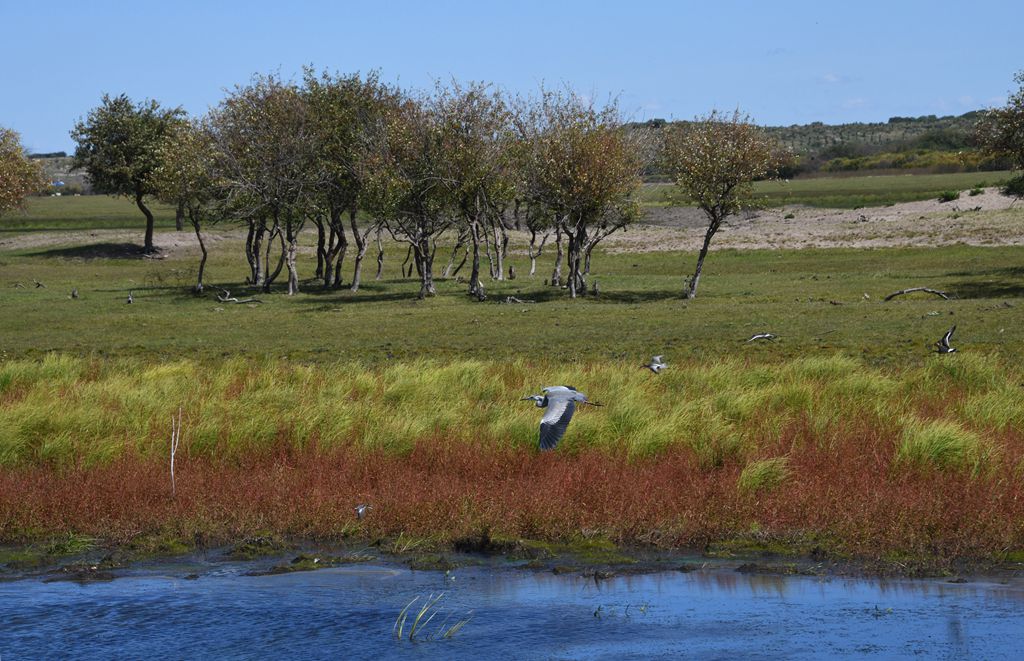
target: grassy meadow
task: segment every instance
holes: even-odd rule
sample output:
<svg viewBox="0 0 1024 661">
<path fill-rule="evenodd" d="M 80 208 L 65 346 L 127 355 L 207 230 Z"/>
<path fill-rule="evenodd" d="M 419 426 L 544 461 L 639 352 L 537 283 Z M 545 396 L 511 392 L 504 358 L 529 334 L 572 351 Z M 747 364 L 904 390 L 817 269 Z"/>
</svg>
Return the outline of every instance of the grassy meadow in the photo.
<svg viewBox="0 0 1024 661">
<path fill-rule="evenodd" d="M 126 247 L 141 240 L 142 218 L 129 202 L 101 198 L 35 199 L 26 216 L 0 221 L 0 532 L 0 542 L 25 543 L 73 533 L 127 542 L 140 536 L 165 535 L 191 543 L 266 534 L 387 541 L 392 549 L 443 546 L 471 536 L 548 540 L 588 539 L 661 548 L 753 548 L 909 565 L 1015 559 L 1024 551 L 1024 340 L 1022 247 L 969 247 L 715 252 L 708 258 L 698 299 L 686 302 L 679 294 L 696 256 L 684 253 L 595 254 L 591 276 L 600 282 L 601 296 L 574 301 L 544 284 L 554 256 L 546 250 L 534 278 L 517 244 L 511 258 L 521 276 L 508 282 L 485 281 L 490 300 L 472 303 L 457 280 L 438 280 L 438 297 L 417 302 L 418 281 L 401 277 L 402 247 L 388 244 L 383 280 L 374 281 L 375 260 L 368 254 L 362 291 L 325 290 L 306 280 L 299 296 L 257 293 L 263 304 L 231 305 L 215 300 L 216 285 L 247 296 L 241 234 L 227 227 L 212 230 L 205 297 L 189 293 L 198 253 L 163 208 L 160 235 L 181 240 L 160 260 L 130 256 Z M 520 397 L 558 383 L 571 384 L 606 406 L 579 410 L 555 453 L 535 451 L 540 411 Z M 170 417 L 180 409 L 184 421 L 174 498 L 167 471 Z M 955 293 L 949 301 L 919 293 L 884 302 L 884 295 L 914 285 Z M 959 354 L 936 356 L 930 346 L 954 323 Z M 44 228 L 97 230 L 97 235 L 37 242 Z M 654 353 L 664 354 L 671 368 L 657 376 L 639 367 Z M 357 501 L 374 504 L 372 515 L 358 522 L 350 509 Z M 744 343 L 761 330 L 778 334 L 776 342 Z M 309 277 L 314 257 L 300 256 L 300 274 Z M 533 303 L 504 304 L 510 295 Z"/>
<path fill-rule="evenodd" d="M 766 208 L 793 205 L 805 205 L 813 207 L 852 208 L 889 205 L 898 203 L 938 198 L 944 191 L 967 191 L 975 187 L 996 186 L 1010 179 L 1013 173 L 1008 171 L 937 174 L 887 174 L 850 176 L 812 177 L 787 180 L 755 182 L 754 187 L 756 205 Z M 671 184 L 647 184 L 642 191 L 642 200 L 649 205 L 670 205 L 677 202 L 677 193 Z"/>
</svg>

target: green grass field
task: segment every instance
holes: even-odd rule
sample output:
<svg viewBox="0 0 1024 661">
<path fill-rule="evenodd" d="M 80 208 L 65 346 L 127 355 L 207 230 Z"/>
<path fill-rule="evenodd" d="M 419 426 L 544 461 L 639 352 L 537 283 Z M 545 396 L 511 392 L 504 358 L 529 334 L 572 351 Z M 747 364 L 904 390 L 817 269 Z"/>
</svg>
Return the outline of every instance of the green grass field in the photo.
<svg viewBox="0 0 1024 661">
<path fill-rule="evenodd" d="M 689 548 L 734 542 L 876 560 L 906 569 L 908 557 L 942 566 L 966 557 L 996 563 L 1024 548 L 1020 477 L 1024 468 L 1022 376 L 1024 248 L 1018 246 L 713 252 L 707 259 L 699 297 L 687 302 L 680 293 L 696 257 L 691 252 L 595 253 L 590 277 L 600 282 L 600 297 L 575 300 L 544 284 L 554 257 L 545 251 L 536 276 L 486 284 L 490 300 L 475 303 L 456 280 L 438 279 L 439 296 L 419 302 L 417 280 L 401 277 L 402 246 L 388 244 L 384 279 L 375 282 L 371 254 L 362 291 L 324 290 L 312 281 L 311 232 L 303 236 L 301 294 L 257 293 L 263 304 L 233 305 L 216 301 L 216 285 L 243 296 L 246 267 L 238 229 L 217 228 L 211 233 L 206 296 L 191 295 L 198 253 L 190 233 L 174 234 L 165 208 L 158 239 L 179 239 L 164 259 L 143 259 L 129 248 L 142 242 L 142 218 L 128 202 L 95 198 L 36 199 L 17 227 L 0 234 L 0 540 L 22 542 L 76 534 L 129 540 L 141 535 L 238 540 L 253 535 L 337 536 L 444 543 L 483 532 L 515 538 L 570 540 L 586 530 L 617 543 Z M 606 407 L 580 411 L 556 453 L 536 453 L 537 409 L 518 397 L 556 383 L 573 384 Z M 166 457 L 170 417 L 180 406 L 186 419 L 177 500 L 168 497 Z M 931 345 L 954 323 L 959 354 L 938 357 Z M 884 302 L 885 294 L 913 286 L 949 291 L 952 301 L 918 293 Z M 351 516 L 352 502 L 374 502 L 376 515 L 357 527 Z M 671 368 L 658 377 L 639 367 L 653 354 L 664 354 Z M 64 243 L 37 231 L 49 227 L 83 229 Z M 766 330 L 779 336 L 775 342 L 746 343 L 746 337 Z M 529 263 L 516 244 L 510 259 L 524 275 Z M 532 303 L 502 303 L 510 295 Z"/>
<path fill-rule="evenodd" d="M 153 360 L 182 357 L 275 356 L 307 361 L 343 360 L 368 363 L 422 357 L 529 358 L 548 361 L 644 360 L 654 353 L 668 353 L 670 360 L 700 360 L 711 357 L 773 361 L 839 351 L 878 364 L 919 365 L 928 357 L 931 344 L 953 323 L 958 324 L 957 341 L 971 351 L 1017 356 L 1024 337 L 1017 300 L 1024 294 L 1021 265 L 1024 249 L 955 246 L 932 249 L 718 251 L 709 256 L 698 299 L 682 300 L 683 276 L 690 273 L 696 256 L 686 253 L 596 254 L 591 275 L 601 284 L 601 298 L 570 301 L 564 291 L 543 286 L 554 257 L 546 251 L 534 276 L 487 284 L 490 301 L 470 302 L 460 282 L 439 280 L 437 298 L 415 301 L 418 282 L 399 275 L 404 249 L 396 244 L 388 246 L 384 280 L 374 282 L 372 254 L 360 293 L 325 289 L 308 280 L 299 296 L 265 295 L 263 305 L 226 305 L 215 301 L 215 289 L 199 299 L 189 293 L 198 258 L 195 249 L 179 250 L 165 260 L 122 258 L 123 244 L 100 243 L 0 251 L 0 357 L 42 356 L 52 351 Z M 100 204 L 120 205 L 121 214 L 103 220 L 142 233 L 129 202 L 84 197 L 37 200 L 36 211 L 48 206 L 48 214 L 27 215 L 22 221 L 42 226 L 73 218 L 76 205 L 85 205 L 85 224 Z M 212 243 L 206 281 L 242 294 L 246 266 L 237 234 Z M 914 285 L 954 292 L 951 302 L 920 293 L 883 303 L 884 295 Z M 763 330 L 780 336 L 774 344 L 745 344 L 742 340 Z M 300 258 L 300 276 L 311 277 L 312 256 Z M 528 260 L 521 254 L 511 256 L 520 273 L 528 272 Z M 517 305 L 500 304 L 509 295 L 537 303 Z M 135 305 L 124 304 L 128 291 L 134 291 Z M 80 299 L 69 298 L 71 288 L 78 288 Z M 194 238 L 182 232 L 186 246 Z"/>
<path fill-rule="evenodd" d="M 787 181 L 768 181 L 755 183 L 755 204 L 765 207 L 775 207 L 787 205 L 805 205 L 815 207 L 850 208 L 877 206 L 935 198 L 942 192 L 948 190 L 964 191 L 977 186 L 995 186 L 1008 180 L 1014 173 L 1008 171 L 967 173 L 894 175 L 800 178 Z M 641 196 L 646 205 L 669 205 L 678 202 L 678 195 L 671 184 L 650 184 L 644 186 Z"/>
</svg>

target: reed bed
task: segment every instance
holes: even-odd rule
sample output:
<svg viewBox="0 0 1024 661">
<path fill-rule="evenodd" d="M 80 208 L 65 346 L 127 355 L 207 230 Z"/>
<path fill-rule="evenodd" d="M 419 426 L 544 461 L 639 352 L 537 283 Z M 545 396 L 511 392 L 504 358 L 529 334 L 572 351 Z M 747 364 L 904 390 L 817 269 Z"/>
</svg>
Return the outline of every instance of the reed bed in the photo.
<svg viewBox="0 0 1024 661">
<path fill-rule="evenodd" d="M 547 540 L 596 535 L 620 543 L 690 548 L 737 537 L 768 539 L 860 557 L 915 553 L 937 558 L 989 558 L 1024 547 L 1024 395 L 1020 371 L 992 357 L 969 355 L 937 356 L 923 367 L 886 372 L 843 356 L 800 359 L 777 366 L 730 361 L 679 363 L 657 377 L 633 364 L 606 362 L 573 367 L 525 362 L 417 361 L 372 368 L 355 364 L 293 365 L 285 361 L 200 363 L 185 360 L 159 365 L 79 359 L 55 354 L 41 360 L 0 363 L 0 540 L 15 541 L 68 532 L 115 539 L 161 530 L 185 538 L 208 536 L 232 538 L 269 531 L 296 536 L 386 538 L 404 535 L 444 543 L 482 533 Z M 536 451 L 539 410 L 518 398 L 551 384 L 572 384 L 606 407 L 580 410 L 556 452 Z M 171 418 L 181 408 L 184 414 L 176 467 L 176 496 L 172 498 L 168 470 Z M 355 502 L 373 503 L 373 513 L 359 522 L 351 512 Z"/>
</svg>

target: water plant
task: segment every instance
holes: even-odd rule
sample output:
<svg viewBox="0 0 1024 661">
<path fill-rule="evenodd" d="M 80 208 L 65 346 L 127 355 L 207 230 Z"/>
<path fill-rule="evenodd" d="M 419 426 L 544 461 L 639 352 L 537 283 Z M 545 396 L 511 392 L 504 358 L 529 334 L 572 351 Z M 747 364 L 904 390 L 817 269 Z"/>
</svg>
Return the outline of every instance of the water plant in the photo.
<svg viewBox="0 0 1024 661">
<path fill-rule="evenodd" d="M 396 619 L 393 629 L 393 633 L 397 639 L 402 640 L 409 615 L 414 616 L 408 630 L 408 641 L 415 642 L 450 639 L 455 636 L 472 618 L 472 611 L 460 616 L 450 612 L 434 631 L 425 633 L 427 626 L 438 614 L 444 612 L 438 605 L 446 594 L 442 592 L 435 597 L 432 593 L 421 603 L 416 611 L 412 610 L 413 605 L 420 600 L 421 596 L 417 595 L 403 608 Z M 449 625 L 453 616 L 457 618 L 455 622 Z"/>
</svg>

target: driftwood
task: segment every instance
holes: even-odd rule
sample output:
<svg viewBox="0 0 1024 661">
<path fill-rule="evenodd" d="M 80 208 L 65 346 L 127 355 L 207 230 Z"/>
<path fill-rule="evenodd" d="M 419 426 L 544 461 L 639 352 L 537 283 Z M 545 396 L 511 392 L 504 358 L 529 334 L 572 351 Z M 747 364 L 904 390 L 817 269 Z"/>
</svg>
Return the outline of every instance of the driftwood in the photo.
<svg viewBox="0 0 1024 661">
<path fill-rule="evenodd" d="M 252 297 L 245 299 L 240 299 L 231 296 L 230 291 L 222 289 L 223 294 L 217 296 L 217 301 L 224 303 L 234 303 L 238 304 L 253 303 L 262 303 L 262 300 Z"/>
<path fill-rule="evenodd" d="M 46 288 L 46 285 L 39 281 L 35 279 L 33 279 L 33 283 L 35 284 L 35 288 Z"/>
<path fill-rule="evenodd" d="M 534 303 L 537 301 L 531 300 L 526 300 L 520 299 L 514 296 L 508 296 L 503 302 L 507 304 L 525 304 Z"/>
<path fill-rule="evenodd" d="M 948 293 L 925 287 L 914 287 L 901 290 L 888 295 L 882 300 L 887 301 L 901 295 L 919 291 L 922 291 L 927 293 L 936 295 L 944 299 L 949 300 L 950 296 Z"/>
</svg>

